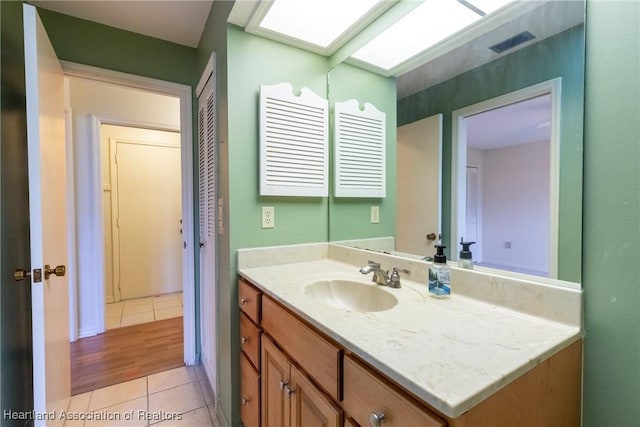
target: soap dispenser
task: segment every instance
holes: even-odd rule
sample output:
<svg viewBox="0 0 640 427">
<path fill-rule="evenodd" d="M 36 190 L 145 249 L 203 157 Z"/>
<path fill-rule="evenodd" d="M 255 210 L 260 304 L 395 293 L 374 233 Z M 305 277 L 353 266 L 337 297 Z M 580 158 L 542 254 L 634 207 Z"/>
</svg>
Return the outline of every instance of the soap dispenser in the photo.
<svg viewBox="0 0 640 427">
<path fill-rule="evenodd" d="M 463 249 L 459 253 L 459 260 L 458 264 L 460 268 L 473 269 L 472 254 L 470 250 L 470 246 L 476 242 L 464 242 L 462 237 L 460 243 Z"/>
<path fill-rule="evenodd" d="M 434 256 L 434 261 L 429 270 L 429 286 L 428 284 L 429 295 L 436 298 L 445 298 L 451 296 L 451 270 L 447 263 L 446 256 L 443 251 L 446 247 L 442 245 L 435 245 L 437 250 Z"/>
</svg>

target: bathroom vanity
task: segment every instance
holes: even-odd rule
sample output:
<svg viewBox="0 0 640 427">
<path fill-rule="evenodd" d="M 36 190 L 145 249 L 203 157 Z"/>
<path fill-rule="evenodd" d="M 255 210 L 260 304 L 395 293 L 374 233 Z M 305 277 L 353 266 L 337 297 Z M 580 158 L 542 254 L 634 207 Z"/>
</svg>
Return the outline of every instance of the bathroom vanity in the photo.
<svg viewBox="0 0 640 427">
<path fill-rule="evenodd" d="M 425 282 L 429 263 L 325 243 L 239 250 L 238 256 L 241 345 L 241 414 L 245 426 L 419 426 L 548 425 L 579 426 L 580 422 L 582 344 L 581 315 L 581 291 L 564 286 L 453 269 L 453 296 L 444 300 L 430 298 Z M 399 290 L 379 285 L 358 270 L 372 260 L 384 268 L 404 270 Z"/>
</svg>

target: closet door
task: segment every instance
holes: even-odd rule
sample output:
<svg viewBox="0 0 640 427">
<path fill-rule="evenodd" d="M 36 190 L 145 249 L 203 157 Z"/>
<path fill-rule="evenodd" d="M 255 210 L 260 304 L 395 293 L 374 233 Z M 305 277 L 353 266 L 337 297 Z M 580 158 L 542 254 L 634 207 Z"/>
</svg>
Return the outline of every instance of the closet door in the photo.
<svg viewBox="0 0 640 427">
<path fill-rule="evenodd" d="M 180 133 L 168 132 L 125 127 L 103 126 L 103 132 L 109 132 L 114 159 L 112 163 L 112 209 L 115 213 L 114 230 L 115 249 L 114 264 L 121 299 L 139 298 L 182 291 L 182 260 L 183 240 L 180 233 L 181 197 Z"/>
<path fill-rule="evenodd" d="M 216 186 L 217 162 L 217 126 L 215 88 L 215 75 L 212 74 L 198 98 L 198 141 L 199 177 L 199 214 L 200 248 L 200 288 L 202 360 L 213 389 L 217 394 L 216 365 L 217 298 L 216 289 L 217 259 L 216 255 L 217 245 L 217 217 L 216 213 L 217 205 L 217 190 Z"/>
</svg>

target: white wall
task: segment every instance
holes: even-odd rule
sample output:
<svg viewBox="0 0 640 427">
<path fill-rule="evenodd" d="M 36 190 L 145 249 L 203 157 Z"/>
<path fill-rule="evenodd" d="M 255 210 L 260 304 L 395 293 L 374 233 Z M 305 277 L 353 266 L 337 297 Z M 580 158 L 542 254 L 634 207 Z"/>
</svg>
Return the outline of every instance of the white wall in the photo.
<svg viewBox="0 0 640 427">
<path fill-rule="evenodd" d="M 99 332 L 101 327 L 98 323 L 96 302 L 104 292 L 102 280 L 96 282 L 96 248 L 103 240 L 93 231 L 103 228 L 101 210 L 96 209 L 93 202 L 96 191 L 101 191 L 101 184 L 94 171 L 94 158 L 100 159 L 100 152 L 95 152 L 92 144 L 91 115 L 94 114 L 108 123 L 123 124 L 146 124 L 165 128 L 180 129 L 180 111 L 179 98 L 161 95 L 148 92 L 85 79 L 69 77 L 71 107 L 73 111 L 74 165 L 76 201 L 76 217 L 78 293 L 78 319 L 79 337 L 94 335 Z"/>
<path fill-rule="evenodd" d="M 549 190 L 550 180 L 549 141 L 539 142 L 483 151 L 483 262 L 511 266 L 521 269 L 548 272 L 549 266 L 549 221 L 550 217 Z M 511 249 L 505 248 L 504 242 L 511 242 Z"/>
<path fill-rule="evenodd" d="M 474 166 L 482 169 L 484 156 L 484 151 L 482 150 L 471 148 L 469 147 L 467 150 L 467 166 Z"/>
</svg>

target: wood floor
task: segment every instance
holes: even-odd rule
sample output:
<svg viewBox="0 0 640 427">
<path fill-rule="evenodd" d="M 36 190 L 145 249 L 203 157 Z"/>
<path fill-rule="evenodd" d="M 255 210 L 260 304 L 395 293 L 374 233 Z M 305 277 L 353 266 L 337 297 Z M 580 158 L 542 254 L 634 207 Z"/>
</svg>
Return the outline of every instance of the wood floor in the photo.
<svg viewBox="0 0 640 427">
<path fill-rule="evenodd" d="M 169 319 L 108 330 L 103 334 L 80 339 L 71 344 L 71 394 L 74 395 L 174 368 L 183 366 L 183 316 Z"/>
</svg>

